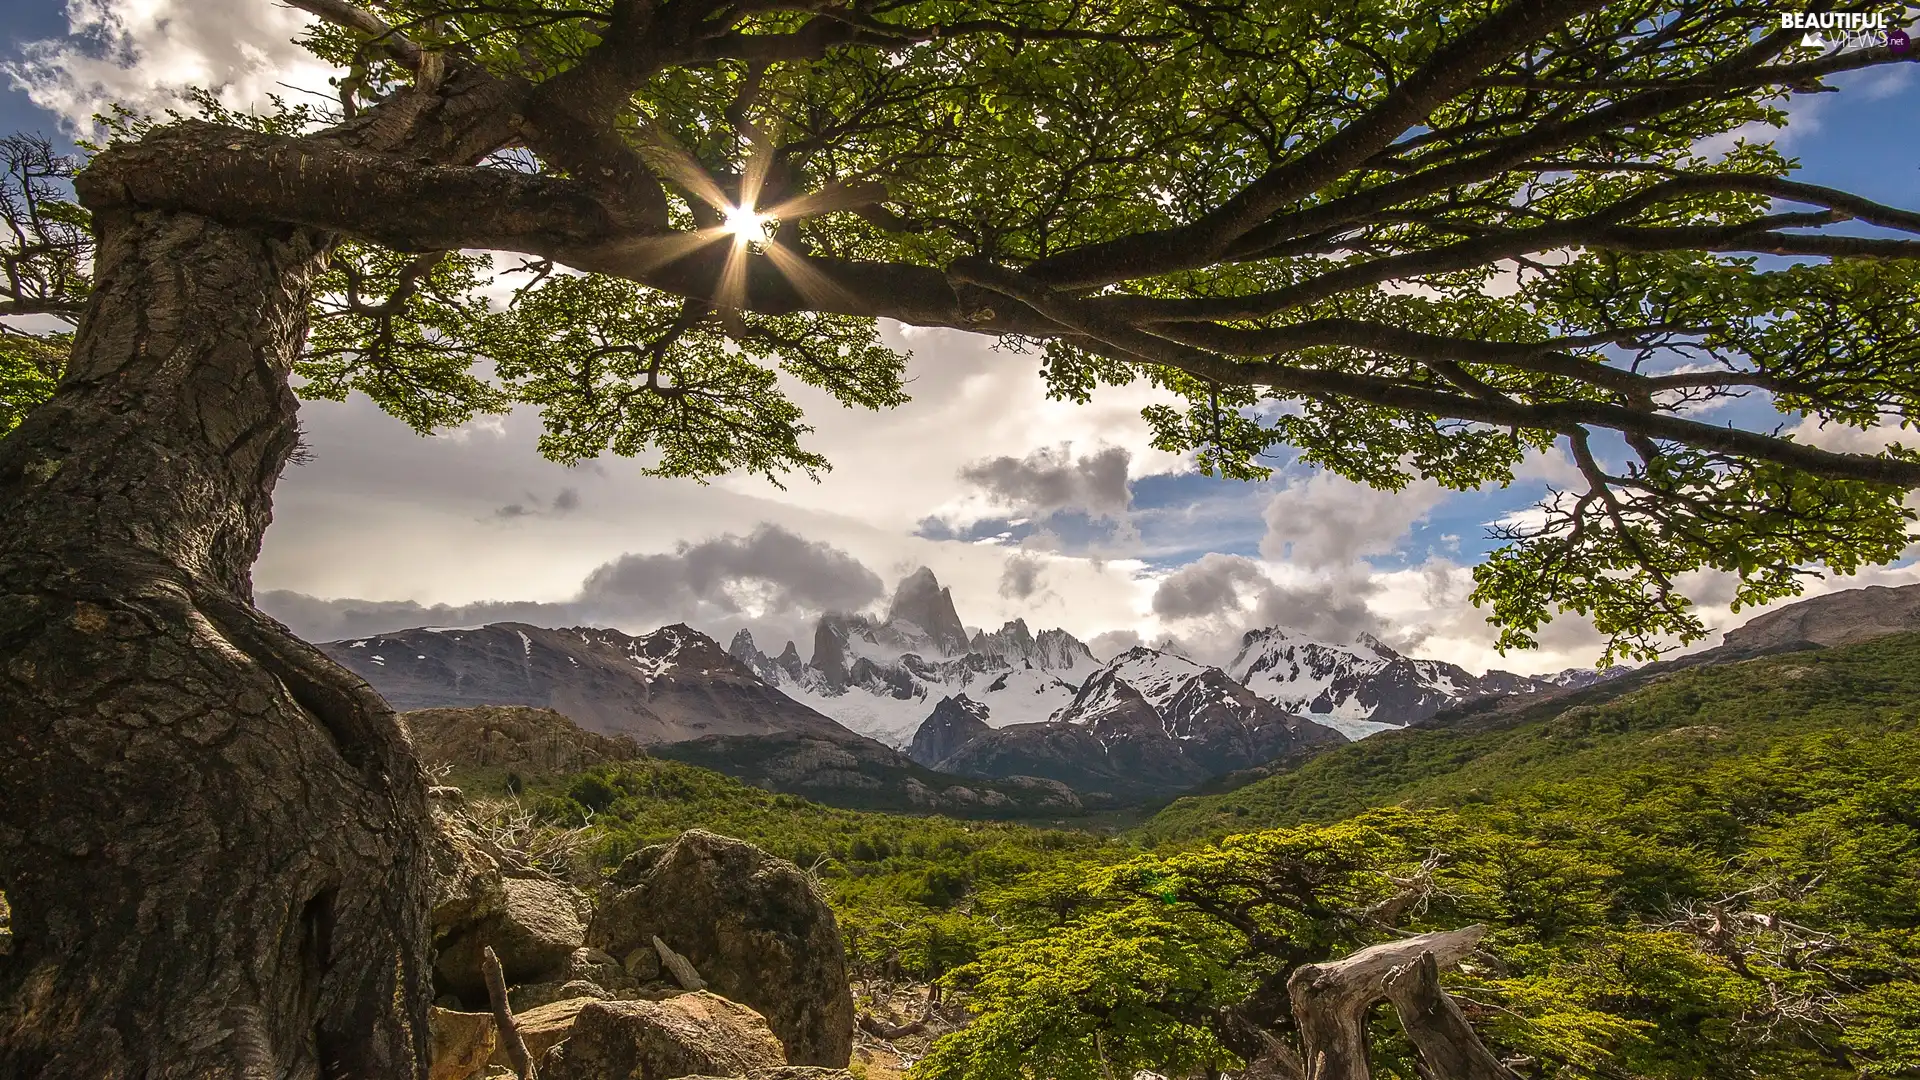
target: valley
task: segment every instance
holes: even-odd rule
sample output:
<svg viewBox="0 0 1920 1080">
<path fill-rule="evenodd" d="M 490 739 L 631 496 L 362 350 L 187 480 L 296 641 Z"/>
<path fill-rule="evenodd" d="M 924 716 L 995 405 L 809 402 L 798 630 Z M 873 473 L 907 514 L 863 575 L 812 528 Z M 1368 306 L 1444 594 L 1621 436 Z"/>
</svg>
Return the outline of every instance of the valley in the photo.
<svg viewBox="0 0 1920 1080">
<path fill-rule="evenodd" d="M 1731 647 L 1553 695 L 1493 698 L 1444 709 L 1411 726 L 1271 763 L 1269 775 L 1226 792 L 1177 800 L 1138 827 L 1115 833 L 847 809 L 750 787 L 687 762 L 615 750 L 581 770 L 577 747 L 564 771 L 526 767 L 521 795 L 509 795 L 497 761 L 556 757 L 552 730 L 467 739 L 495 756 L 491 769 L 447 764 L 476 799 L 513 802 L 547 834 L 569 838 L 555 865 L 592 878 L 636 850 L 697 826 L 748 839 L 816 874 L 838 918 L 859 992 L 896 996 L 933 982 L 973 1019 L 906 1042 L 920 1075 L 945 1080 L 1010 1080 L 1031 1067 L 1069 1069 L 1099 1050 L 1121 1066 L 1153 1069 L 1174 1061 L 1234 1062 L 1237 1011 L 1260 1008 L 1262 982 L 1367 940 L 1476 923 L 1489 928 L 1483 951 L 1450 985 L 1478 1031 L 1521 1075 L 1662 1080 L 1900 1076 L 1920 1066 L 1910 1034 L 1920 1020 L 1920 816 L 1920 627 L 1878 605 L 1868 631 L 1818 629 L 1855 596 L 1807 601 L 1788 632 L 1729 636 Z M 1086 702 L 1124 714 L 1168 700 L 1169 686 L 1135 656 L 1086 688 Z M 951 699 L 937 713 L 965 750 L 1002 732 Z M 1382 1068 L 1413 1074 L 1407 1044 L 1388 1037 L 1375 1048 Z M 855 1057 L 881 1075 L 904 1059 L 865 1041 Z M 1115 1038 L 1102 996 L 1128 1009 L 1128 1040 Z"/>
</svg>

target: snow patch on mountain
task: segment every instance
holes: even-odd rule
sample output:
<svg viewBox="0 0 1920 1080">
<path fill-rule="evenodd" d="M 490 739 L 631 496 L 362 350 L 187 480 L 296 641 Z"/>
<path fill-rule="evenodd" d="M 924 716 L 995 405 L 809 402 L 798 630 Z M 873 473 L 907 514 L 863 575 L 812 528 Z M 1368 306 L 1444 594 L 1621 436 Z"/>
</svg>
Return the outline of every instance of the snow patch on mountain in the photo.
<svg viewBox="0 0 1920 1080">
<path fill-rule="evenodd" d="M 1447 662 L 1407 658 L 1376 637 L 1363 634 L 1350 646 L 1317 641 L 1284 628 L 1274 627 L 1247 632 L 1237 655 L 1226 667 L 1226 673 L 1264 699 L 1356 738 L 1418 722 L 1449 706 L 1480 697 L 1534 692 L 1580 685 L 1599 677 L 1594 672 L 1569 671 L 1544 679 L 1495 670 L 1478 676 Z"/>
<path fill-rule="evenodd" d="M 1044 721 L 1071 702 L 1085 676 L 1099 666 L 1085 645 L 1063 630 L 1045 630 L 1037 636 L 1018 618 L 991 632 L 976 632 L 970 640 L 953 606 L 950 592 L 924 567 L 900 582 L 885 619 L 876 621 L 863 615 L 829 614 L 817 621 L 812 658 L 803 663 L 792 641 L 776 658 L 759 651 L 745 629 L 736 635 L 728 651 L 785 694 L 860 733 L 896 747 L 907 747 L 918 727 L 942 698 L 964 696 L 986 710 L 981 719 L 993 727 Z"/>
</svg>

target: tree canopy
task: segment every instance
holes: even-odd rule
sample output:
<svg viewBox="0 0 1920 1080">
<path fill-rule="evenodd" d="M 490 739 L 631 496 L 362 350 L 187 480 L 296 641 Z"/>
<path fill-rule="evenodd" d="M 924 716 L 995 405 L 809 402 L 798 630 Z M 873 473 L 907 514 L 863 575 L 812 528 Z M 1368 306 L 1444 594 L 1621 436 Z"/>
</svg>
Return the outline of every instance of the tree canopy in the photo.
<svg viewBox="0 0 1920 1080">
<path fill-rule="evenodd" d="M 1799 422 L 1869 432 L 1912 423 L 1920 396 L 1920 214 L 1792 178 L 1798 165 L 1764 138 L 1792 96 L 1829 91 L 1831 77 L 1911 58 L 1884 45 L 1819 51 L 1742 0 L 1346 0 L 1164 3 L 1157 0 L 292 0 L 321 19 L 305 44 L 339 69 L 337 110 L 131 122 L 76 180 L 89 209 L 184 209 L 234 223 L 318 228 L 340 238 L 316 290 L 303 393 L 336 398 L 358 388 L 422 431 L 525 402 L 546 417 L 542 452 L 559 460 L 644 452 L 663 475 L 820 470 L 775 367 L 863 408 L 902 402 L 902 360 L 878 340 L 876 318 L 994 334 L 1042 366 L 1054 396 L 1083 401 L 1103 387 L 1146 378 L 1172 401 L 1145 410 L 1157 444 L 1225 477 L 1261 478 L 1282 454 L 1388 490 L 1424 477 L 1456 490 L 1510 483 L 1529 454 L 1567 453 L 1583 481 L 1549 497 L 1474 574 L 1504 647 L 1525 647 L 1556 610 L 1591 616 L 1617 657 L 1703 632 L 1679 583 L 1693 570 L 1734 572 L 1742 606 L 1796 593 L 1805 574 L 1892 562 L 1908 544 L 1920 454 L 1824 451 L 1787 430 Z M 6 303 L 78 302 L 83 281 L 13 274 Z M 511 296 L 489 298 L 481 250 L 524 256 Z M 9 266 L 44 257 L 10 210 Z"/>
</svg>

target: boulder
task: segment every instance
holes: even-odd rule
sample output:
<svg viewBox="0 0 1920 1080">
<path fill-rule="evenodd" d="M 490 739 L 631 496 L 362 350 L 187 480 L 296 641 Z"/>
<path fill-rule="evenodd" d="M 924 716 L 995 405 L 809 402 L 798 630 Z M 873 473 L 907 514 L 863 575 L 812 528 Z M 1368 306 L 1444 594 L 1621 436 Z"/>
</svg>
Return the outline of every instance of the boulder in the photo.
<svg viewBox="0 0 1920 1080">
<path fill-rule="evenodd" d="M 499 909 L 479 920 L 456 928 L 440 943 L 435 963 L 436 975 L 444 987 L 467 1001 L 484 1001 L 486 992 L 481 965 L 482 950 L 489 945 L 497 952 L 508 985 L 530 982 L 567 980 L 570 956 L 584 944 L 584 917 L 591 911 L 585 896 L 565 883 L 534 877 L 511 877 L 502 879 L 503 902 Z"/>
<path fill-rule="evenodd" d="M 570 979 L 587 981 L 604 988 L 616 997 L 634 988 L 643 980 L 631 973 L 614 957 L 598 949 L 583 947 L 570 955 L 568 969 Z M 650 979 L 658 975 L 656 969 L 645 977 Z"/>
<path fill-rule="evenodd" d="M 529 1009 L 515 1016 L 516 1026 L 531 1058 L 536 1062 L 550 1049 L 567 1039 L 577 1016 L 584 1007 L 599 1002 L 599 998 L 583 996 L 554 1002 Z M 493 1065 L 511 1067 L 513 1063 L 504 1044 L 496 1047 L 490 1060 Z"/>
<path fill-rule="evenodd" d="M 851 1058 L 854 1012 L 842 942 L 833 914 L 811 880 L 795 866 L 745 842 L 691 829 L 669 845 L 657 845 L 634 854 L 615 873 L 588 930 L 587 944 L 632 962 L 635 951 L 649 948 L 655 935 L 690 961 L 713 992 L 758 1010 L 785 1048 L 787 1062 L 843 1069 Z"/>
<path fill-rule="evenodd" d="M 516 1014 L 558 1001 L 576 998 L 607 999 L 616 996 L 606 989 L 592 982 L 577 979 L 564 982 L 527 983 L 512 987 L 509 991 L 509 1005 Z"/>
<path fill-rule="evenodd" d="M 457 788 L 437 787 L 429 789 L 430 804 L 437 829 L 429 844 L 430 863 L 432 874 L 432 928 L 437 944 L 441 939 L 503 911 L 506 901 L 499 851 L 476 832 L 466 815 L 463 795 Z"/>
<path fill-rule="evenodd" d="M 623 969 L 637 982 L 643 984 L 661 978 L 663 974 L 658 951 L 649 944 L 635 949 L 626 956 L 623 962 Z"/>
<path fill-rule="evenodd" d="M 543 1080 L 608 1080 L 612 1078 L 665 1079 L 700 1074 L 741 1077 L 785 1065 L 781 1045 L 759 1012 L 702 991 L 659 1001 L 591 1002 L 579 1010 L 566 1041 L 544 1056 L 537 1071 Z"/>
<path fill-rule="evenodd" d="M 481 1074 L 495 1049 L 496 1027 L 492 1014 L 454 1011 L 436 1007 L 430 1010 L 429 1021 L 430 1043 L 429 1080 L 468 1080 Z"/>
</svg>

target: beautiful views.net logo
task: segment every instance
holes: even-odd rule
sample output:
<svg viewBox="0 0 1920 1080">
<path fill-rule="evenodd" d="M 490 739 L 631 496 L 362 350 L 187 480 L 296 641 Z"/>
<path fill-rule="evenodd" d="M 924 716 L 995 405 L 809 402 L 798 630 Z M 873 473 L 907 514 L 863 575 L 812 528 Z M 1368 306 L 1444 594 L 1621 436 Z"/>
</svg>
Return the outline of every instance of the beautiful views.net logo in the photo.
<svg viewBox="0 0 1920 1080">
<path fill-rule="evenodd" d="M 1804 31 L 1801 46 L 1824 50 L 1836 47 L 1840 51 L 1879 47 L 1884 47 L 1895 53 L 1905 53 L 1911 46 L 1911 38 L 1905 29 L 1893 25 L 1888 15 L 1853 12 L 1784 12 L 1779 15 L 1781 29 Z"/>
</svg>

